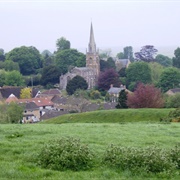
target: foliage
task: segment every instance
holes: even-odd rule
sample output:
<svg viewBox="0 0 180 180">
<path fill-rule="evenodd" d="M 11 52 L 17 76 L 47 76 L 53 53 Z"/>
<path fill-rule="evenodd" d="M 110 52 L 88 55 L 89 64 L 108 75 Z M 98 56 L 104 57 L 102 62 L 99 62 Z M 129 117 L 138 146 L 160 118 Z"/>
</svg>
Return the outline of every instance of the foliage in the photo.
<svg viewBox="0 0 180 180">
<path fill-rule="evenodd" d="M 160 108 L 164 106 L 164 101 L 160 89 L 154 87 L 154 85 L 145 85 L 141 83 L 140 83 L 137 88 L 133 94 L 128 94 L 128 96 L 127 103 L 128 107 L 133 108 Z"/>
<path fill-rule="evenodd" d="M 124 54 L 123 52 L 124 56 L 123 58 L 125 59 L 129 59 L 132 63 L 134 60 L 133 54 L 133 50 L 132 46 L 128 46 L 124 47 Z"/>
<path fill-rule="evenodd" d="M 144 171 L 148 173 L 158 173 L 171 171 L 172 173 L 176 168 L 176 163 L 173 162 L 172 157 L 170 157 L 170 152 L 166 151 L 163 149 L 159 148 L 156 146 L 148 147 L 143 149 L 139 149 L 134 147 L 123 147 L 117 146 L 112 144 L 106 151 L 103 162 L 107 165 L 109 166 L 119 168 L 117 169 L 123 170 L 130 169 L 128 170 L 135 172 L 133 173 L 138 173 L 142 171 Z"/>
<path fill-rule="evenodd" d="M 10 60 L 5 60 L 3 63 L 2 61 L 0 66 L 2 67 L 0 67 L 1 69 L 5 69 L 7 71 L 11 71 L 15 70 L 19 71 L 19 64 L 16 62 L 14 62 Z"/>
<path fill-rule="evenodd" d="M 128 94 L 125 90 L 124 88 L 123 90 L 122 90 L 119 92 L 118 103 L 116 106 L 117 109 L 128 108 L 127 103 L 127 94 Z"/>
<path fill-rule="evenodd" d="M 105 50 L 100 50 L 100 51 L 99 55 L 100 59 L 106 59 L 110 57 L 111 53 L 111 49 L 107 49 Z"/>
<path fill-rule="evenodd" d="M 115 56 L 119 59 L 124 59 L 124 53 L 122 52 L 120 52 Z"/>
<path fill-rule="evenodd" d="M 9 122 L 14 123 L 20 123 L 23 117 L 23 107 L 17 104 L 12 102 L 12 104 L 11 102 L 8 106 L 7 113 Z"/>
<path fill-rule="evenodd" d="M 126 74 L 128 83 L 129 84 L 132 82 L 141 82 L 145 84 L 150 83 L 152 82 L 151 75 L 151 70 L 148 64 L 149 63 L 143 62 L 133 62 L 135 63 L 131 63 L 126 70 Z"/>
<path fill-rule="evenodd" d="M 84 67 L 86 63 L 86 58 L 84 54 L 79 52 L 75 49 L 65 49 L 67 50 L 59 51 L 57 52 L 55 58 L 55 62 L 57 67 L 60 69 L 61 73 L 65 74 L 68 70 L 68 68 L 71 64 L 71 66 Z"/>
<path fill-rule="evenodd" d="M 28 47 L 24 46 L 22 46 L 18 48 L 15 48 L 9 52 L 6 56 L 6 59 L 11 60 L 18 63 L 20 68 L 20 72 L 24 75 L 28 75 L 36 73 L 37 69 L 41 68 L 42 67 L 42 63 L 41 56 L 39 52 L 36 48 L 32 46 Z"/>
<path fill-rule="evenodd" d="M 180 108 L 177 108 L 177 109 L 170 111 L 168 115 L 162 118 L 160 118 L 160 121 L 163 122 L 180 122 Z"/>
<path fill-rule="evenodd" d="M 70 95 L 74 94 L 74 93 L 77 89 L 81 89 L 86 90 L 88 87 L 88 85 L 86 81 L 83 77 L 76 75 L 78 76 L 76 76 L 70 80 L 67 84 L 66 89 L 67 93 Z"/>
<path fill-rule="evenodd" d="M 177 93 L 173 95 L 169 95 L 167 98 L 166 103 L 166 107 L 169 108 L 176 108 L 180 107 L 180 93 Z"/>
<path fill-rule="evenodd" d="M 66 38 L 62 37 L 61 38 L 57 40 L 56 44 L 58 51 L 65 50 L 66 49 L 70 49 L 71 43 L 70 45 L 70 41 L 66 40 Z"/>
<path fill-rule="evenodd" d="M 5 86 L 6 75 L 6 71 L 4 70 L 0 70 L 0 86 L 1 88 L 4 84 Z"/>
<path fill-rule="evenodd" d="M 44 57 L 49 56 L 47 57 L 52 56 L 52 54 L 49 50 L 45 50 L 43 51 L 42 51 L 41 55 Z"/>
<path fill-rule="evenodd" d="M 54 84 L 59 83 L 59 81 L 60 71 L 58 67 L 54 65 L 48 65 L 50 66 L 45 66 L 42 71 L 41 84 L 45 86 L 48 84 Z"/>
<path fill-rule="evenodd" d="M 125 67 L 121 68 L 118 72 L 119 76 L 122 77 L 126 77 L 126 68 Z"/>
<path fill-rule="evenodd" d="M 173 59 L 173 66 L 179 68 L 180 68 L 180 48 L 178 47 L 174 52 L 175 57 L 173 57 L 172 61 Z"/>
<path fill-rule="evenodd" d="M 151 70 L 151 75 L 152 83 L 155 85 L 157 85 L 160 79 L 160 77 L 164 69 L 163 66 L 155 62 L 151 62 L 150 61 L 149 66 Z"/>
<path fill-rule="evenodd" d="M 114 69 L 110 68 L 112 69 L 107 69 L 103 72 L 101 72 L 98 78 L 98 89 L 103 90 L 107 90 L 109 89 L 111 84 L 115 85 L 113 86 L 118 86 L 119 88 L 120 83 L 119 76 L 117 72 Z"/>
<path fill-rule="evenodd" d="M 169 91 L 167 90 L 175 88 L 180 87 L 180 72 L 179 70 L 175 68 L 170 67 L 165 69 L 164 70 L 161 75 L 160 78 L 159 82 L 158 83 L 158 88 L 159 86 L 162 90 L 164 92 Z"/>
<path fill-rule="evenodd" d="M 0 61 L 4 61 L 5 59 L 4 50 L 0 48 Z"/>
<path fill-rule="evenodd" d="M 100 71 L 105 71 L 107 69 L 111 69 L 111 68 L 115 69 L 115 63 L 112 57 L 110 57 L 106 60 L 108 61 L 102 60 L 100 60 Z"/>
<path fill-rule="evenodd" d="M 23 76 L 26 86 L 35 86 L 40 85 L 40 81 L 42 76 L 41 74 L 37 74 L 35 75 L 27 76 Z"/>
<path fill-rule="evenodd" d="M 167 56 L 161 55 L 163 54 L 158 54 L 155 58 L 155 62 L 159 63 L 160 64 L 165 67 L 169 67 L 172 66 L 172 59 Z"/>
<path fill-rule="evenodd" d="M 14 71 L 10 71 L 6 73 L 5 81 L 5 85 L 12 86 L 23 86 L 24 85 L 24 81 L 23 77 L 20 73 L 19 71 L 13 70 Z"/>
<path fill-rule="evenodd" d="M 32 89 L 27 87 L 26 87 L 22 89 L 21 88 L 20 97 L 22 99 L 28 99 L 32 97 Z"/>
<path fill-rule="evenodd" d="M 81 89 L 77 89 L 74 93 L 74 96 L 80 98 L 89 99 L 89 92 L 86 90 Z"/>
<path fill-rule="evenodd" d="M 97 90 L 92 90 L 90 93 L 91 100 L 92 99 L 100 99 L 101 97 L 101 93 Z"/>
<path fill-rule="evenodd" d="M 54 65 L 55 64 L 54 60 L 54 56 L 46 54 L 45 55 L 44 57 L 43 55 L 43 67 L 51 65 Z"/>
<path fill-rule="evenodd" d="M 8 121 L 8 119 L 7 111 L 8 105 L 6 104 L 1 104 L 0 102 L 0 124 L 10 123 Z"/>
<path fill-rule="evenodd" d="M 151 45 L 146 45 L 142 47 L 140 51 L 141 52 L 137 52 L 136 51 L 135 56 L 137 59 L 138 60 L 144 61 L 146 62 L 150 62 L 155 60 L 153 56 L 156 54 L 157 50 L 158 49 L 153 48 L 155 47 Z"/>
<path fill-rule="evenodd" d="M 50 142 L 43 147 L 38 157 L 39 161 L 39 163 L 42 167 L 51 169 L 56 170 L 72 170 L 74 171 L 90 169 L 93 164 L 92 162 L 93 158 L 93 154 L 87 145 L 82 144 L 79 139 L 77 139 L 70 137 L 65 137 L 58 140 L 55 140 Z"/>
</svg>

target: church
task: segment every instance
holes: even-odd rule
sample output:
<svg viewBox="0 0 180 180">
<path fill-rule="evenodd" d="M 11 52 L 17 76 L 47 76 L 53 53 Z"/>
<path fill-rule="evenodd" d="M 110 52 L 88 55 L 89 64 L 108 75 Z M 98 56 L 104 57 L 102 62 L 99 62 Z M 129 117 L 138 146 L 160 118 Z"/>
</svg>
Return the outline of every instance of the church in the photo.
<svg viewBox="0 0 180 180">
<path fill-rule="evenodd" d="M 100 60 L 98 51 L 97 51 L 95 42 L 93 28 L 92 24 L 91 22 L 90 33 L 90 37 L 89 42 L 88 49 L 86 53 L 86 67 L 75 67 L 69 72 L 65 74 L 60 76 L 60 88 L 61 90 L 65 90 L 68 82 L 70 80 L 76 76 L 78 75 L 84 78 L 88 84 L 88 89 L 90 89 L 94 88 L 97 82 L 100 71 Z"/>
</svg>

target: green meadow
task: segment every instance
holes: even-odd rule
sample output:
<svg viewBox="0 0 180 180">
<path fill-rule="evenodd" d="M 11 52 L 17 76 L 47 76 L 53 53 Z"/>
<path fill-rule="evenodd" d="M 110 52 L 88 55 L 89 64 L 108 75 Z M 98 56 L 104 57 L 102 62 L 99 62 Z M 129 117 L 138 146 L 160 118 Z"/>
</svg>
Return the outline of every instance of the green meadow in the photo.
<svg viewBox="0 0 180 180">
<path fill-rule="evenodd" d="M 59 117 L 59 124 L 57 118 L 40 123 L 34 124 L 0 124 L 0 179 L 59 179 L 66 180 L 75 179 L 79 180 L 86 179 L 84 180 L 93 179 L 144 179 L 179 179 L 179 170 L 170 175 L 159 175 L 151 173 L 150 174 L 146 173 L 132 174 L 132 172 L 128 170 L 122 171 L 110 167 L 104 166 L 101 162 L 103 156 L 107 148 L 111 144 L 113 144 L 124 147 L 131 147 L 144 148 L 148 146 L 153 146 L 155 145 L 161 148 L 169 150 L 176 145 L 180 145 L 180 123 L 175 123 L 163 124 L 158 121 L 159 118 L 150 120 L 153 115 L 153 110 L 145 109 L 143 111 L 148 111 L 148 113 L 133 114 L 136 110 L 126 110 L 123 116 L 121 109 L 120 111 L 119 109 L 120 117 L 124 117 L 123 121 L 116 121 L 113 124 L 113 117 L 118 117 L 118 111 L 109 111 L 111 120 L 107 121 L 106 117 L 108 113 L 107 111 L 101 111 L 79 114 L 73 114 Z M 92 151 L 96 154 L 97 161 L 97 165 L 91 169 L 83 171 L 73 171 L 69 170 L 63 171 L 59 171 L 43 168 L 37 163 L 38 155 L 44 145 L 47 144 L 53 140 L 68 136 L 80 139 L 82 143 L 87 144 Z M 68 119 L 67 117 L 71 117 L 71 119 L 75 119 L 76 124 L 72 122 L 64 123 L 62 122 Z M 169 110 L 168 110 L 159 113 L 154 111 L 156 115 L 160 117 L 164 114 L 167 114 Z M 131 121 L 126 120 L 127 113 L 131 113 Z M 85 114 L 89 114 L 93 121 L 88 123 L 88 116 Z M 79 116 L 80 122 L 76 122 L 78 118 L 75 116 Z M 83 118 L 86 123 L 83 123 Z M 100 121 L 98 124 L 98 118 Z M 137 120 L 132 120 L 140 118 Z"/>
</svg>

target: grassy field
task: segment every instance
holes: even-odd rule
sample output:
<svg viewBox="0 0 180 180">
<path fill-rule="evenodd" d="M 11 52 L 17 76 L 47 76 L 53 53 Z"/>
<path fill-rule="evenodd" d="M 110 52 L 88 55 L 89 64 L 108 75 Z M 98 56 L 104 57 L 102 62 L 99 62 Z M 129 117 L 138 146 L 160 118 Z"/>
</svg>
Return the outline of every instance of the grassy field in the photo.
<svg viewBox="0 0 180 180">
<path fill-rule="evenodd" d="M 134 176 L 128 171 L 118 171 L 114 169 L 102 166 L 94 167 L 92 170 L 75 172 L 71 171 L 65 171 L 63 172 L 45 169 L 41 168 L 36 161 L 37 155 L 43 145 L 54 139 L 58 139 L 65 136 L 71 136 L 76 138 L 80 138 L 82 142 L 88 144 L 91 149 L 97 154 L 97 158 L 99 162 L 106 149 L 111 143 L 123 146 L 136 147 L 140 148 L 156 144 L 157 146 L 165 149 L 169 149 L 179 143 L 180 135 L 180 123 L 174 123 L 168 124 L 137 122 L 139 123 L 77 123 L 55 124 L 15 124 L 17 125 L 6 124 L 0 125 L 0 179 L 46 179 L 79 180 L 98 179 L 102 180 L 107 179 L 144 179 L 148 178 L 157 179 L 157 175 L 141 174 Z M 172 179 L 179 179 L 179 175 L 173 174 Z M 130 117 L 134 119 L 134 116 Z"/>
<path fill-rule="evenodd" d="M 42 123 L 58 123 L 56 124 L 63 123 L 116 123 L 135 122 L 159 122 L 160 120 L 160 118 L 167 116 L 169 112 L 173 110 L 174 109 L 168 109 L 162 108 L 164 109 L 152 109 L 148 108 L 150 109 L 125 109 L 105 110 L 96 111 L 90 112 L 73 114 L 69 114 L 57 117 L 49 120 L 46 120 Z"/>
</svg>

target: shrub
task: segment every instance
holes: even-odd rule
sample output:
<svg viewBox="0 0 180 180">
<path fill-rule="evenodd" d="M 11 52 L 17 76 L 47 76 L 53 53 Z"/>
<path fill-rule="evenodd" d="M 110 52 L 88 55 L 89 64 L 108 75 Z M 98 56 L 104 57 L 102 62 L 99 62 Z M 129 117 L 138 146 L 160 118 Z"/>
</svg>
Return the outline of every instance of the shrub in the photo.
<svg viewBox="0 0 180 180">
<path fill-rule="evenodd" d="M 39 155 L 38 160 L 39 158 L 39 163 L 42 167 L 51 169 L 56 170 L 66 170 L 68 169 L 76 171 L 79 170 L 85 170 L 93 166 L 93 154 L 87 145 L 81 144 L 80 140 L 70 137 L 64 137 L 60 139 L 52 141 L 45 145 L 42 149 Z"/>
<path fill-rule="evenodd" d="M 160 108 L 164 106 L 164 102 L 162 94 L 160 90 L 161 89 L 156 88 L 152 85 L 145 85 L 141 83 L 140 83 L 134 93 L 132 94 L 129 93 L 128 96 L 127 103 L 128 107 L 133 108 Z"/>
<path fill-rule="evenodd" d="M 178 94 L 172 95 L 167 97 L 166 107 L 169 108 L 176 108 L 180 107 L 180 93 L 176 93 Z"/>
<path fill-rule="evenodd" d="M 151 147 L 148 147 L 144 149 L 140 149 L 132 147 L 133 148 L 127 147 L 121 147 L 113 145 L 111 145 L 107 150 L 105 153 L 103 161 L 106 165 L 108 165 L 112 167 L 115 167 L 121 170 L 126 170 L 128 169 L 135 173 L 142 171 L 142 170 L 146 172 L 158 173 L 175 170 L 176 168 L 176 163 L 173 162 L 173 158 L 176 159 L 175 152 L 174 154 L 172 150 L 172 156 L 170 156 L 170 153 L 159 148 L 155 146 Z"/>
</svg>

